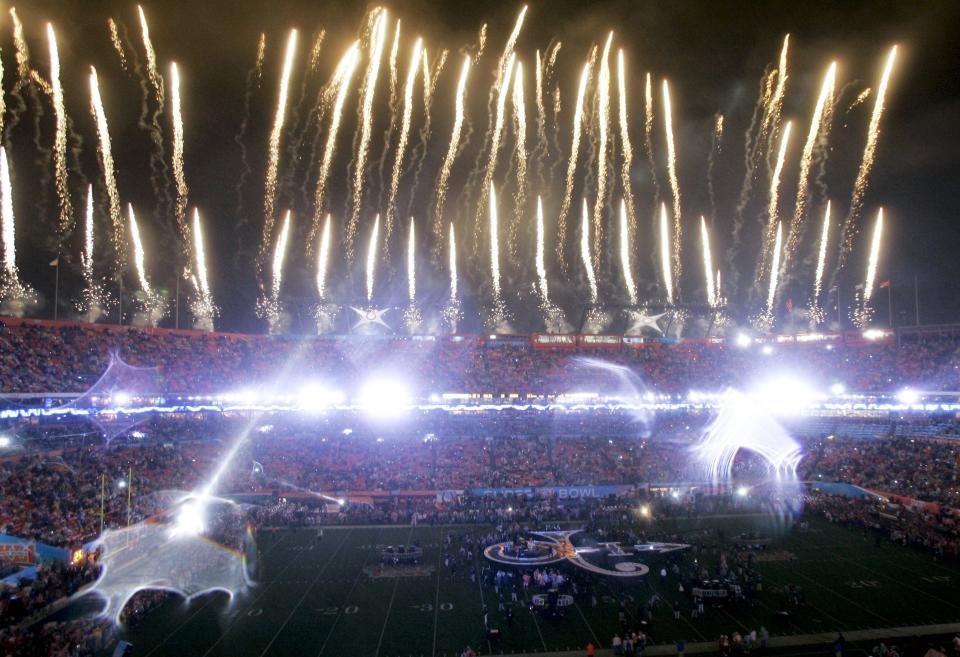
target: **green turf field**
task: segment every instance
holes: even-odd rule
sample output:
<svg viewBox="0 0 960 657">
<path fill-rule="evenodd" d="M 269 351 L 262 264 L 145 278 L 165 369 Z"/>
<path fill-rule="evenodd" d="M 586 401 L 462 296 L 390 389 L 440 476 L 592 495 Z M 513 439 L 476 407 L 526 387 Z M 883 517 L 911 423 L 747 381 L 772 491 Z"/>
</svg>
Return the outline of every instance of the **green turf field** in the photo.
<svg viewBox="0 0 960 657">
<path fill-rule="evenodd" d="M 647 600 L 654 591 L 669 600 L 682 600 L 684 614 L 677 622 L 667 604 L 658 605 L 650 638 L 657 645 L 682 637 L 689 642 L 714 641 L 720 633 L 745 632 L 765 625 L 773 636 L 953 622 L 960 620 L 960 563 L 938 561 L 925 553 L 874 540 L 860 532 L 813 519 L 807 532 L 788 535 L 769 548 L 789 560 L 760 563 L 765 586 L 758 605 L 709 609 L 705 618 L 690 620 L 690 601 L 677 591 L 676 579 L 661 580 L 652 567 L 646 582 L 624 585 L 597 582 L 597 607 L 584 595 L 562 620 L 549 621 L 520 604 L 510 628 L 498 612 L 494 591 L 470 582 L 469 573 L 458 570 L 454 577 L 441 565 L 441 539 L 446 532 L 481 531 L 476 527 L 434 527 L 328 528 L 319 543 L 313 530 L 285 530 L 263 534 L 258 541 L 263 569 L 261 583 L 229 606 L 223 594 L 209 594 L 186 605 L 174 600 L 151 613 L 137 628 L 127 631 L 125 637 L 135 645 L 137 656 L 185 655 L 350 657 L 455 656 L 468 644 L 481 653 L 537 653 L 581 649 L 590 641 L 606 647 L 619 627 L 617 596 L 625 598 L 629 615 L 637 611 L 634 602 Z M 434 566 L 432 574 L 414 577 L 370 579 L 362 567 L 378 563 L 379 545 L 408 543 L 418 539 L 424 548 L 424 562 Z M 805 602 L 788 621 L 775 617 L 781 596 L 776 589 L 790 583 L 803 587 Z M 742 520 L 722 519 L 661 522 L 661 529 L 689 532 L 721 522 L 729 533 L 743 528 Z M 490 606 L 491 624 L 503 629 L 501 644 L 489 646 L 482 628 L 481 609 L 484 602 Z M 715 554 L 702 557 L 715 563 Z"/>
</svg>

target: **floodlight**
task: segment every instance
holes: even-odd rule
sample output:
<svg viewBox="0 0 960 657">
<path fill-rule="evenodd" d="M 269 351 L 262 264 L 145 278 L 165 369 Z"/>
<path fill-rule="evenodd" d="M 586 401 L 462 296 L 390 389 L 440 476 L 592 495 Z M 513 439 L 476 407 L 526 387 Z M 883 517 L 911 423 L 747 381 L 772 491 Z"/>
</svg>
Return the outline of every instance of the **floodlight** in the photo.
<svg viewBox="0 0 960 657">
<path fill-rule="evenodd" d="M 906 388 L 897 393 L 897 398 L 902 404 L 911 405 L 918 403 L 920 399 L 920 393 L 917 391 L 910 388 Z"/>
<path fill-rule="evenodd" d="M 406 385 L 399 380 L 378 377 L 367 382 L 360 394 L 360 405 L 367 414 L 383 417 L 388 417 L 397 415 L 407 410 L 412 400 L 410 393 Z"/>
<path fill-rule="evenodd" d="M 738 347 L 745 348 L 751 344 L 752 340 L 750 336 L 744 333 L 739 333 L 736 338 L 736 344 Z"/>
<path fill-rule="evenodd" d="M 843 383 L 836 382 L 830 386 L 830 390 L 831 394 L 836 395 L 842 395 L 845 391 L 845 387 Z"/>
<path fill-rule="evenodd" d="M 6 448 L 11 446 L 12 442 L 11 438 L 6 435 L 0 435 L 0 448 Z"/>
<path fill-rule="evenodd" d="M 745 497 L 747 496 L 749 492 L 749 488 L 746 486 L 741 486 L 739 487 L 738 487 L 736 492 L 739 497 Z"/>
</svg>

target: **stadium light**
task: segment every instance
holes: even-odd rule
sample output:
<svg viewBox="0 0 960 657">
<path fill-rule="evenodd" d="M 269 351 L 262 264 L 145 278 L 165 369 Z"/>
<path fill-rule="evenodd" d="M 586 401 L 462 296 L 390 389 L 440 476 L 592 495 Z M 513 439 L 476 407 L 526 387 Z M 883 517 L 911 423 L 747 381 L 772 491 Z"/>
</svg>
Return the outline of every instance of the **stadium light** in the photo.
<svg viewBox="0 0 960 657">
<path fill-rule="evenodd" d="M 911 405 L 918 403 L 920 399 L 920 393 L 917 391 L 910 388 L 906 388 L 897 393 L 897 398 L 902 404 Z"/>
<path fill-rule="evenodd" d="M 749 492 L 749 488 L 746 486 L 739 486 L 736 492 L 739 497 L 747 497 L 747 496 Z"/>
<path fill-rule="evenodd" d="M 117 392 L 112 395 L 111 400 L 113 403 L 120 407 L 125 407 L 130 403 L 131 399 L 129 394 L 125 392 Z"/>
<path fill-rule="evenodd" d="M 772 355 L 774 351 L 772 346 L 770 345 L 764 345 L 761 350 L 762 354 L 766 356 Z"/>
<path fill-rule="evenodd" d="M 6 435 L 0 435 L 0 449 L 4 449 L 10 447 L 12 443 L 12 441 L 10 437 Z"/>
<path fill-rule="evenodd" d="M 389 417 L 398 415 L 407 410 L 411 403 L 412 397 L 406 385 L 398 380 L 378 377 L 368 381 L 361 392 L 359 401 L 362 408 L 368 414 L 379 417 Z"/>
<path fill-rule="evenodd" d="M 743 348 L 749 347 L 752 342 L 752 340 L 750 336 L 744 333 L 739 333 L 736 338 L 736 346 Z"/>
<path fill-rule="evenodd" d="M 834 395 L 841 395 L 845 393 L 845 388 L 844 384 L 838 382 L 830 385 L 830 393 Z"/>
<path fill-rule="evenodd" d="M 787 377 L 783 377 L 763 382 L 755 388 L 751 396 L 765 407 L 777 412 L 788 413 L 795 413 L 812 404 L 816 401 L 817 395 L 811 387 L 803 381 Z"/>
<path fill-rule="evenodd" d="M 120 479 L 117 483 L 118 488 L 122 489 L 121 490 L 126 488 L 127 484 L 126 480 L 124 479 Z"/>
<path fill-rule="evenodd" d="M 204 515 L 205 505 L 202 499 L 194 498 L 190 498 L 183 503 L 180 508 L 173 528 L 171 531 L 171 537 L 182 536 L 189 536 L 198 535 L 204 531 L 205 525 Z"/>
<path fill-rule="evenodd" d="M 299 392 L 297 396 L 299 409 L 303 411 L 312 412 L 320 412 L 332 406 L 340 405 L 344 403 L 345 399 L 343 392 L 339 390 L 326 387 L 318 383 L 307 383 Z"/>
</svg>

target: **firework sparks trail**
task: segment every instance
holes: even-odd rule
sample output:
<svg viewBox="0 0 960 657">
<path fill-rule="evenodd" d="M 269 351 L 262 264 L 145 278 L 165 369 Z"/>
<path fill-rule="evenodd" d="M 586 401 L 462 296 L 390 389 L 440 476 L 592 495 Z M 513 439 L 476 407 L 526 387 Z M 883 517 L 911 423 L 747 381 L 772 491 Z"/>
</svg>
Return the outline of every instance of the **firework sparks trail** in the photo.
<svg viewBox="0 0 960 657">
<path fill-rule="evenodd" d="M 411 216 L 408 241 L 407 258 L 408 297 L 410 304 L 414 304 L 416 297 L 416 280 L 415 237 L 415 221 Z"/>
<path fill-rule="evenodd" d="M 272 299 L 274 303 L 278 305 L 283 275 L 283 267 L 287 249 L 292 212 L 287 210 L 276 244 L 272 265 Z"/>
<path fill-rule="evenodd" d="M 390 90 L 389 105 L 391 109 L 391 114 L 396 111 L 397 101 L 398 69 L 397 64 L 399 51 L 401 31 L 401 20 L 398 18 L 395 24 L 395 28 L 393 40 L 389 56 L 389 86 Z"/>
<path fill-rule="evenodd" d="M 652 85 L 652 76 L 650 72 L 647 72 L 645 78 L 644 96 L 645 100 L 645 118 L 644 131 L 645 139 L 644 144 L 654 188 L 654 199 L 659 198 L 659 185 L 657 181 L 656 170 L 652 141 L 654 126 L 654 104 Z"/>
<path fill-rule="evenodd" d="M 869 175 L 872 169 L 875 157 L 875 153 L 880 133 L 880 122 L 884 112 L 886 92 L 896 59 L 897 51 L 897 46 L 893 46 L 887 58 L 879 86 L 876 93 L 875 102 L 868 129 L 867 139 L 861 163 L 856 180 L 849 210 L 841 232 L 840 245 L 840 255 L 837 268 L 843 267 L 852 248 L 853 238 L 857 229 L 856 223 L 862 207 L 864 196 L 867 190 Z"/>
<path fill-rule="evenodd" d="M 16 264 L 15 223 L 12 196 L 12 189 L 10 178 L 9 166 L 4 146 L 0 146 L 0 195 L 0 214 L 2 226 L 3 250 L 2 264 L 4 272 L 4 287 L 16 285 L 19 279 L 18 270 Z M 3 290 L 5 297 L 7 290 Z"/>
<path fill-rule="evenodd" d="M 591 236 L 590 215 L 586 199 L 584 197 L 582 205 L 581 235 L 580 246 L 581 256 L 587 276 L 590 289 L 590 302 L 595 305 L 598 300 L 598 292 L 596 275 L 594 269 L 591 251 Z"/>
<path fill-rule="evenodd" d="M 113 18 L 109 17 L 107 22 L 111 43 L 114 49 L 118 55 L 121 63 L 121 67 L 125 72 L 127 69 L 127 65 L 125 53 L 117 25 Z"/>
<path fill-rule="evenodd" d="M 766 108 L 760 134 L 761 139 L 768 134 L 772 140 L 780 121 L 783 100 L 786 90 L 786 84 L 789 76 L 787 72 L 789 41 L 790 35 L 786 34 L 784 40 L 779 61 L 776 78 L 777 82 Z"/>
<path fill-rule="evenodd" d="M 500 278 L 498 212 L 495 190 L 491 182 L 489 193 L 489 222 L 490 254 L 491 276 L 495 303 L 499 303 L 500 295 Z"/>
<path fill-rule="evenodd" d="M 630 259 L 631 247 L 630 233 L 631 229 L 628 210 L 628 206 L 626 200 L 622 198 L 620 206 L 620 259 L 626 288 L 631 305 L 637 305 L 637 292 Z"/>
<path fill-rule="evenodd" d="M 331 241 L 332 221 L 331 215 L 327 214 L 323 230 L 321 234 L 320 243 L 318 254 L 316 281 L 318 295 L 321 300 L 326 299 L 326 278 L 329 265 L 329 253 Z"/>
<path fill-rule="evenodd" d="M 147 296 L 151 295 L 152 289 L 146 274 L 145 263 L 145 253 L 142 242 L 138 225 L 132 204 L 128 204 L 128 214 L 131 234 L 134 252 L 134 263 L 141 289 Z"/>
<path fill-rule="evenodd" d="M 515 210 L 511 220 L 508 235 L 508 251 L 513 259 L 517 259 L 518 235 L 520 222 L 523 215 L 526 197 L 527 177 L 527 162 L 526 111 L 525 106 L 523 69 L 521 63 L 517 61 L 515 76 L 513 82 L 513 95 L 514 121 L 516 129 L 516 145 L 517 183 L 515 198 Z"/>
<path fill-rule="evenodd" d="M 848 113 L 862 104 L 868 99 L 872 92 L 871 88 L 868 87 L 860 93 L 848 107 L 846 111 Z"/>
<path fill-rule="evenodd" d="M 708 194 L 712 216 L 716 216 L 716 204 L 714 190 L 714 178 L 713 173 L 717 156 L 720 152 L 722 148 L 723 129 L 724 119 L 723 115 L 718 113 L 715 117 L 713 136 L 710 151 L 708 157 L 707 174 Z"/>
<path fill-rule="evenodd" d="M 66 153 L 67 131 L 67 119 L 60 76 L 60 63 L 55 32 L 51 23 L 47 23 L 47 35 L 49 44 L 50 60 L 50 75 L 53 105 L 56 119 L 56 128 L 54 144 L 54 158 L 56 181 L 56 185 L 60 211 L 58 229 L 61 237 L 69 230 L 73 222 L 71 201 L 68 184 Z"/>
<path fill-rule="evenodd" d="M 171 63 L 171 97 L 173 132 L 173 168 L 177 194 L 175 217 L 182 241 L 185 253 L 189 253 L 190 237 L 186 224 L 186 214 L 188 199 L 188 190 L 184 168 L 184 130 L 180 89 L 180 80 L 177 63 Z M 198 233 L 194 229 L 194 234 Z"/>
<path fill-rule="evenodd" d="M 778 289 L 781 251 L 782 251 L 782 222 L 778 222 L 776 228 L 776 234 L 772 256 L 772 262 L 770 270 L 770 279 L 767 298 L 766 311 L 766 316 L 772 321 Z"/>
<path fill-rule="evenodd" d="M 598 114 L 597 119 L 600 134 L 597 185 L 597 197 L 594 204 L 593 223 L 596 235 L 593 245 L 594 252 L 593 259 L 599 261 L 600 248 L 603 241 L 603 232 L 602 213 L 607 201 L 607 170 L 609 143 L 610 113 L 610 71 L 609 58 L 613 35 L 612 30 L 608 36 L 601 54 L 598 78 Z"/>
<path fill-rule="evenodd" d="M 673 202 L 674 223 L 673 244 L 673 259 L 674 279 L 679 281 L 682 273 L 682 266 L 680 258 L 680 252 L 682 240 L 682 223 L 680 189 L 676 171 L 676 153 L 673 126 L 672 109 L 668 81 L 664 79 L 662 85 L 664 116 L 664 122 L 667 150 L 667 166 Z"/>
<path fill-rule="evenodd" d="M 538 195 L 537 201 L 536 250 L 536 268 L 539 284 L 539 291 L 542 304 L 549 304 L 549 291 L 545 259 L 545 231 L 542 198 Z"/>
<path fill-rule="evenodd" d="M 480 28 L 478 35 L 478 42 L 477 51 L 474 57 L 473 63 L 476 64 L 482 56 L 486 46 L 488 25 L 487 23 L 483 23 Z"/>
<path fill-rule="evenodd" d="M 277 102 L 272 129 L 268 141 L 268 157 L 264 188 L 264 227 L 261 248 L 261 254 L 266 254 L 273 236 L 275 205 L 277 189 L 278 170 L 280 151 L 280 142 L 284 126 L 290 79 L 297 45 L 298 35 L 297 29 L 292 29 L 288 38 L 281 75 Z"/>
<path fill-rule="evenodd" d="M 450 221 L 449 228 L 449 238 L 448 242 L 449 260 L 449 272 L 450 280 L 449 289 L 451 304 L 456 304 L 458 297 L 457 255 L 454 223 Z"/>
<path fill-rule="evenodd" d="M 783 260 L 783 266 L 786 271 L 802 239 L 808 196 L 808 186 L 815 148 L 822 141 L 829 124 L 837 65 L 834 61 L 829 67 L 823 81 L 801 157 L 800 169 L 793 222 L 791 224 Z"/>
<path fill-rule="evenodd" d="M 564 254 L 566 238 L 566 224 L 572 201 L 572 195 L 582 131 L 582 127 L 584 111 L 584 103 L 592 65 L 592 61 L 588 61 L 584 66 L 581 73 L 574 116 L 571 148 L 566 177 L 565 191 L 558 221 L 558 231 L 557 252 L 559 264 L 564 271 L 567 269 Z"/>
<path fill-rule="evenodd" d="M 767 213 L 768 219 L 765 231 L 765 237 L 761 254 L 761 264 L 757 278 L 758 282 L 767 274 L 764 265 L 770 256 L 770 249 L 773 244 L 775 230 L 779 231 L 780 222 L 778 218 L 779 206 L 779 198 L 781 178 L 791 131 L 792 123 L 788 121 L 785 125 L 781 139 L 780 147 L 776 165 L 771 180 Z M 780 255 L 779 250 L 773 254 L 773 258 L 779 265 Z"/>
<path fill-rule="evenodd" d="M 413 97 L 422 49 L 422 39 L 418 38 L 414 45 L 405 83 L 401 129 L 399 140 L 392 169 L 390 192 L 386 213 L 385 244 L 389 245 L 391 237 L 396 209 L 396 197 L 398 192 L 404 155 L 409 137 L 413 107 Z M 389 249 L 388 245 L 384 248 Z"/>
<path fill-rule="evenodd" d="M 471 59 L 468 54 L 464 58 L 455 98 L 455 119 L 449 146 L 443 162 L 437 186 L 437 194 L 436 207 L 433 227 L 434 241 L 436 248 L 435 256 L 438 255 L 441 242 L 442 218 L 452 167 L 458 151 L 464 119 L 464 114 L 466 85 L 470 69 Z"/>
<path fill-rule="evenodd" d="M 865 278 L 863 299 L 866 306 L 871 301 L 875 284 L 879 257 L 880 253 L 884 220 L 883 209 L 880 207 L 877 217 L 870 250 L 867 270 Z"/>
<path fill-rule="evenodd" d="M 828 199 L 824 216 L 818 255 L 817 265 L 813 289 L 812 305 L 819 308 L 819 298 L 821 293 L 826 264 L 827 249 L 830 225 L 831 204 Z"/>
<path fill-rule="evenodd" d="M 372 300 L 375 278 L 375 272 L 377 257 L 377 244 L 379 231 L 380 215 L 377 213 L 372 229 L 368 249 L 366 263 L 366 287 L 368 304 Z"/>
<path fill-rule="evenodd" d="M 508 60 L 507 70 L 498 91 L 496 107 L 495 121 L 490 141 L 490 151 L 482 185 L 484 191 L 492 188 L 500 142 L 503 129 L 506 99 L 510 90 L 510 85 L 514 69 L 515 55 L 511 53 Z M 482 215 L 487 200 L 485 193 L 480 199 L 478 206 L 478 217 Z"/>
<path fill-rule="evenodd" d="M 154 89 L 156 101 L 162 110 L 164 99 L 163 82 L 157 68 L 157 59 L 150 36 L 147 20 L 144 12 L 142 6 L 138 5 L 137 7 L 147 61 L 147 66 L 148 78 Z"/>
<path fill-rule="evenodd" d="M 319 64 L 320 56 L 323 44 L 326 34 L 326 29 L 320 29 L 315 35 L 311 48 L 309 58 L 308 68 L 311 73 L 315 72 Z"/>
<path fill-rule="evenodd" d="M 259 87 L 259 83 L 262 78 L 263 64 L 265 56 L 266 40 L 265 32 L 261 32 L 258 42 L 254 68 L 257 81 Z"/>
<path fill-rule="evenodd" d="M 544 101 L 544 63 L 541 57 L 539 48 L 535 54 L 535 100 L 537 111 L 537 145 L 535 151 L 537 155 L 537 162 L 538 176 L 541 186 L 546 186 L 543 174 L 543 158 L 546 152 L 547 146 L 546 123 L 546 113 Z"/>
<path fill-rule="evenodd" d="M 673 281 L 671 261 L 671 249 L 669 229 L 669 220 L 665 202 L 661 203 L 660 222 L 660 244 L 661 268 L 668 304 L 673 305 Z"/>
<path fill-rule="evenodd" d="M 363 87 L 361 95 L 361 133 L 354 171 L 352 207 L 346 229 L 345 242 L 347 262 L 353 262 L 353 244 L 356 234 L 364 188 L 363 184 L 373 124 L 373 103 L 386 34 L 387 10 L 378 7 L 370 44 L 370 57 L 363 81 Z"/>
<path fill-rule="evenodd" d="M 491 150 L 480 189 L 480 196 L 477 206 L 474 241 L 479 244 L 481 220 L 487 200 L 487 191 L 492 184 L 493 168 L 495 168 L 497 151 L 499 146 L 499 138 L 503 123 L 503 109 L 514 68 L 515 56 L 514 50 L 523 24 L 528 7 L 525 5 L 520 11 L 512 31 L 508 38 L 498 61 L 495 79 L 488 96 L 488 125 L 486 133 Z M 481 26 L 480 39 L 480 53 L 483 49 L 486 39 L 487 25 Z M 477 168 L 483 153 L 478 154 Z M 495 101 L 497 112 L 493 112 Z"/>
<path fill-rule="evenodd" d="M 119 267 L 124 261 L 126 251 L 123 236 L 123 223 L 122 219 L 108 124 L 104 110 L 100 93 L 96 69 L 91 67 L 90 83 L 92 111 L 96 122 L 99 141 L 99 153 L 107 192 L 112 231 L 111 236 L 115 254 L 115 266 Z"/>
<path fill-rule="evenodd" d="M 315 240 L 324 206 L 323 203 L 326 186 L 335 151 L 337 137 L 342 116 L 344 104 L 349 91 L 349 86 L 358 61 L 359 53 L 359 42 L 355 41 L 341 60 L 335 72 L 332 86 L 337 89 L 323 156 L 317 180 L 314 197 L 314 214 L 308 244 L 312 246 Z"/>
<path fill-rule="evenodd" d="M 208 276 L 203 238 L 199 212 L 197 208 L 194 208 L 193 219 L 193 238 L 195 250 L 195 255 L 197 271 L 196 276 L 198 283 L 198 291 L 205 299 L 209 299 L 211 295 Z"/>
<path fill-rule="evenodd" d="M 85 283 L 88 287 L 92 286 L 94 282 L 94 218 L 93 187 L 91 183 L 88 187 L 86 204 L 84 242 L 84 248 L 81 254 L 81 260 L 83 276 Z"/>
<path fill-rule="evenodd" d="M 632 231 L 636 230 L 635 208 L 631 182 L 631 171 L 633 156 L 633 150 L 629 134 L 629 120 L 627 108 L 626 89 L 626 74 L 624 53 L 622 49 L 618 49 L 618 101 L 620 136 L 621 146 L 623 151 L 621 169 L 621 183 L 623 190 L 623 199 L 629 227 Z"/>
<path fill-rule="evenodd" d="M 701 215 L 701 236 L 707 298 L 708 305 L 714 308 L 717 304 L 717 293 L 715 287 L 713 266 L 709 232 L 704 217 Z"/>
<path fill-rule="evenodd" d="M 6 112 L 5 94 L 3 93 L 2 88 L 0 88 L 0 140 L 2 142 L 4 131 L 4 119 Z M 4 73 L 3 69 L 2 58 L 0 58 L 0 87 L 2 86 L 3 73 Z"/>
</svg>

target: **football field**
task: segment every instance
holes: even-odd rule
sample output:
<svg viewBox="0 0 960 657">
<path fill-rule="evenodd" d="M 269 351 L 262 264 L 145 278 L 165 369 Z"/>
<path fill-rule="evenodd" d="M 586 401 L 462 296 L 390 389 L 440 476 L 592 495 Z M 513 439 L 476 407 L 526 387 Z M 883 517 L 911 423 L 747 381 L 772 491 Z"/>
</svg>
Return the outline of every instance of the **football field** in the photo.
<svg viewBox="0 0 960 657">
<path fill-rule="evenodd" d="M 628 627 L 634 627 L 639 605 L 656 593 L 667 602 L 657 604 L 649 633 L 652 644 L 714 642 L 721 633 L 746 632 L 765 626 L 772 636 L 797 636 L 828 632 L 960 622 L 960 564 L 884 541 L 878 544 L 863 532 L 812 519 L 808 531 L 788 534 L 760 553 L 763 588 L 756 605 L 735 604 L 707 609 L 706 617 L 691 619 L 691 600 L 679 591 L 677 578 L 661 579 L 654 561 L 649 576 L 627 584 L 595 579 L 596 606 L 590 595 L 581 594 L 561 619 L 549 619 L 531 610 L 522 593 L 511 623 L 499 609 L 496 592 L 471 581 L 469 568 L 452 572 L 442 564 L 442 541 L 449 532 L 480 534 L 488 529 L 475 526 L 435 527 L 359 527 L 327 528 L 319 542 L 314 529 L 266 531 L 258 539 L 261 564 L 260 583 L 230 603 L 224 594 L 209 594 L 187 603 L 172 599 L 123 634 L 140 657 L 180 656 L 453 657 L 469 645 L 482 654 L 544 653 L 583 649 L 590 642 L 607 648 L 614 633 L 619 631 L 618 610 L 621 599 L 625 603 Z M 382 576 L 376 570 L 381 546 L 416 542 L 424 548 L 423 566 L 412 576 Z M 741 518 L 660 521 L 660 528 L 692 536 L 702 528 L 722 524 L 727 535 L 745 529 Z M 483 605 L 490 609 L 490 626 L 501 628 L 502 638 L 489 643 L 482 623 Z M 804 600 L 798 607 L 787 601 L 783 591 L 789 585 L 799 586 Z M 700 556 L 712 569 L 719 560 L 717 551 Z M 681 601 L 681 620 L 673 620 L 672 602 Z"/>
</svg>

